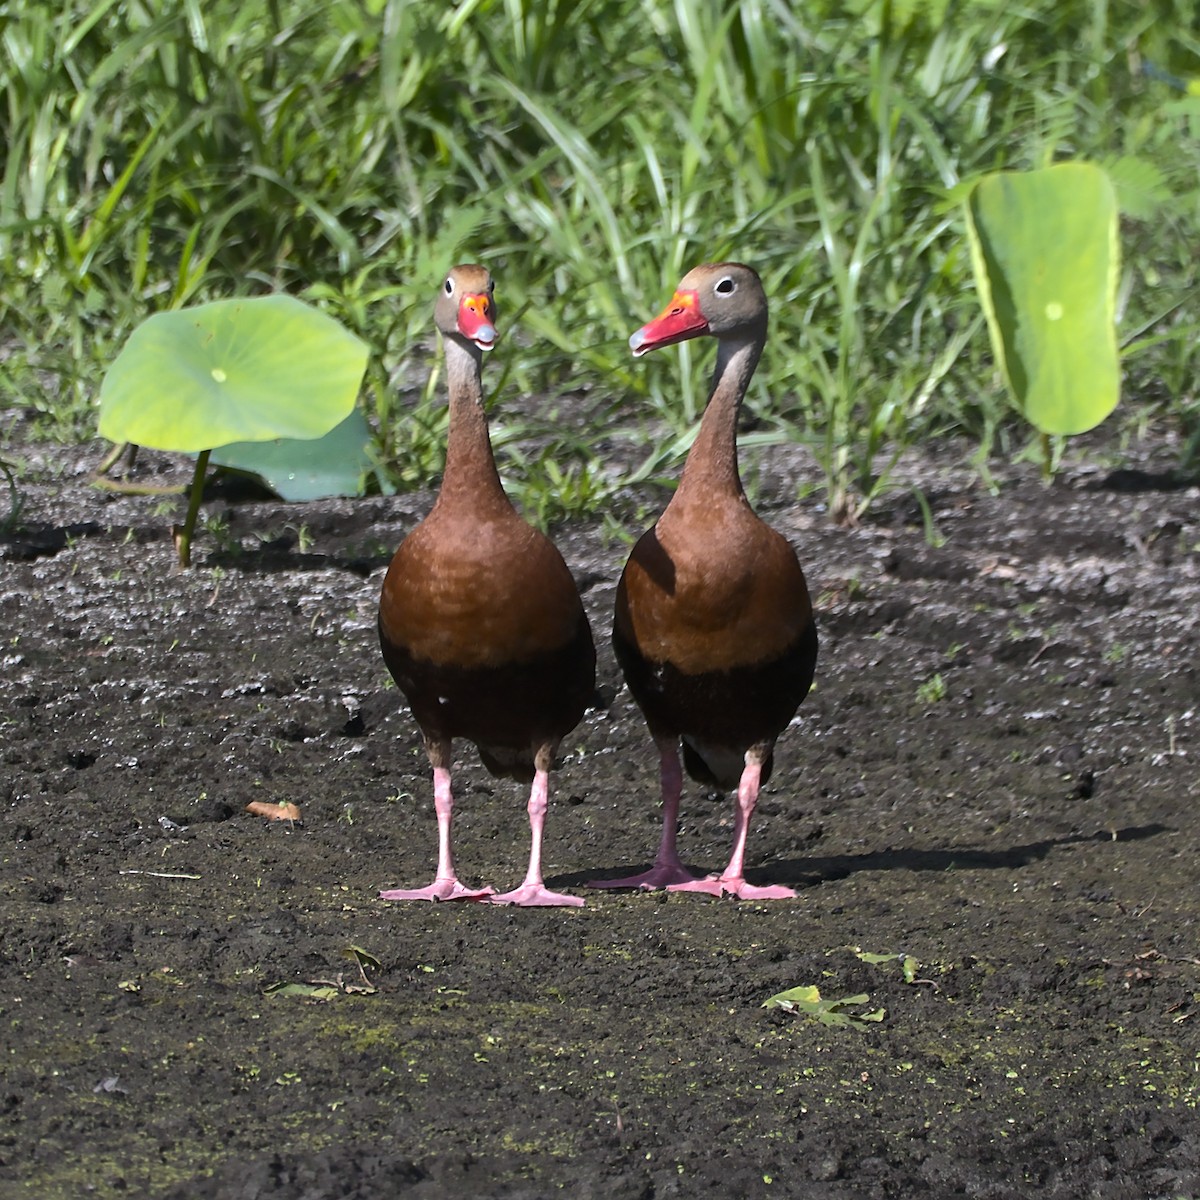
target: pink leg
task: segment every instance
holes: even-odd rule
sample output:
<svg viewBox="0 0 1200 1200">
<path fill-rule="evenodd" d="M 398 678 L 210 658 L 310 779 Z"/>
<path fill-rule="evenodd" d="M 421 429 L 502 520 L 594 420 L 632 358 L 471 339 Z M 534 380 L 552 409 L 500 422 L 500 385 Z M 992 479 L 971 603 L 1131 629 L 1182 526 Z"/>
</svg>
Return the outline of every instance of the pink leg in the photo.
<svg viewBox="0 0 1200 1200">
<path fill-rule="evenodd" d="M 747 761 L 739 783 L 735 816 L 734 847 L 728 864 L 722 875 L 671 885 L 670 891 L 698 891 L 715 895 L 730 894 L 740 899 L 781 899 L 795 897 L 795 890 L 779 885 L 760 887 L 748 884 L 744 877 L 744 860 L 750 822 L 756 805 L 760 786 L 761 762 Z"/>
<path fill-rule="evenodd" d="M 515 890 L 490 897 L 489 902 L 495 904 L 525 906 L 583 906 L 584 899 L 551 891 L 546 888 L 543 881 L 541 862 L 541 849 L 545 817 L 548 805 L 548 771 L 540 768 L 536 770 L 528 804 L 528 809 L 531 831 L 531 849 L 528 870 L 523 884 Z"/>
<path fill-rule="evenodd" d="M 590 881 L 588 886 L 595 888 L 637 888 L 652 890 L 693 881 L 696 877 L 684 867 L 677 853 L 676 842 L 679 809 L 682 786 L 682 775 L 677 740 L 657 740 L 660 757 L 660 775 L 663 810 L 663 824 L 660 842 L 654 865 L 644 873 L 620 879 Z"/>
<path fill-rule="evenodd" d="M 449 768 L 435 767 L 433 771 L 435 811 L 437 816 L 439 839 L 438 869 L 434 882 L 427 887 L 418 889 L 399 889 L 379 892 L 379 898 L 387 900 L 486 900 L 495 890 L 491 888 L 468 889 L 457 880 L 453 858 L 451 829 L 453 813 L 453 800 Z"/>
</svg>

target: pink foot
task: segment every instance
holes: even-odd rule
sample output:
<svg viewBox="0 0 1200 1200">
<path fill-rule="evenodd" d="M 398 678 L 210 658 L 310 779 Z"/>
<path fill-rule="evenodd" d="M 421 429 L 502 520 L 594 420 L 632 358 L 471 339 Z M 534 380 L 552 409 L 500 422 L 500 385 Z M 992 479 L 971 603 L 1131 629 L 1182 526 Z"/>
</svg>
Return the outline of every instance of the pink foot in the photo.
<svg viewBox="0 0 1200 1200">
<path fill-rule="evenodd" d="M 729 879 L 722 876 L 710 876 L 706 878 L 669 885 L 669 891 L 680 891 L 701 892 L 720 897 L 727 894 L 743 900 L 766 900 L 795 898 L 796 892 L 792 889 L 781 885 L 757 886 L 750 884 L 742 877 Z"/>
<path fill-rule="evenodd" d="M 616 879 L 588 881 L 591 888 L 657 890 L 673 886 L 689 884 L 699 878 L 684 866 L 679 857 L 676 844 L 682 773 L 678 748 L 678 738 L 657 739 L 660 758 L 660 777 L 663 806 L 662 833 L 653 866 L 643 873 Z"/>
<path fill-rule="evenodd" d="M 407 890 L 399 889 L 379 892 L 379 899 L 394 901 L 420 900 L 437 901 L 463 900 L 472 901 L 488 900 L 494 893 L 494 888 L 471 889 L 464 886 L 455 878 L 439 878 L 425 888 Z"/>
<path fill-rule="evenodd" d="M 585 902 L 582 898 L 554 892 L 549 890 L 541 883 L 531 884 L 527 883 L 507 893 L 490 895 L 488 903 L 499 905 L 528 906 L 565 906 L 576 907 L 583 906 Z"/>
<path fill-rule="evenodd" d="M 698 881 L 696 877 L 678 862 L 655 865 L 645 872 L 632 876 L 618 879 L 589 881 L 587 887 L 602 889 L 631 889 L 654 890 L 675 886 L 685 886 L 690 883 Z"/>
</svg>

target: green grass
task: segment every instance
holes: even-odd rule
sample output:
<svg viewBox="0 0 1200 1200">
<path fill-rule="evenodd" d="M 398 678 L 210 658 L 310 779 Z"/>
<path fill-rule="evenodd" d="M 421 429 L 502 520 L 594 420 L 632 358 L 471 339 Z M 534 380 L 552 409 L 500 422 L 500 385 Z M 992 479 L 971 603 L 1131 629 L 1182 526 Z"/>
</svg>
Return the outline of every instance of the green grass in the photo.
<svg viewBox="0 0 1200 1200">
<path fill-rule="evenodd" d="M 133 327 L 153 310 L 280 287 L 325 306 L 372 346 L 364 405 L 378 432 L 378 457 L 401 487 L 427 482 L 439 472 L 444 423 L 429 320 L 434 286 L 452 261 L 482 259 L 496 272 L 503 338 L 487 376 L 504 424 L 504 474 L 542 521 L 608 509 L 629 480 L 671 478 L 703 403 L 711 351 L 697 346 L 634 364 L 625 338 L 665 302 L 676 279 L 694 262 L 734 256 L 758 267 L 773 301 L 772 338 L 751 395 L 760 440 L 797 440 L 812 449 L 833 513 L 852 520 L 889 486 L 889 466 L 908 445 L 961 432 L 986 456 L 1026 435 L 1010 418 L 978 315 L 958 200 L 964 185 L 985 171 L 1085 156 L 1113 170 L 1123 207 L 1122 340 L 1126 347 L 1126 406 L 1115 420 L 1166 415 L 1200 458 L 1194 248 L 1200 241 L 1200 99 L 1177 87 L 1200 74 L 1200 44 L 1185 0 L 1033 0 L 1018 6 L 982 0 L 822 0 L 799 8 L 783 0 L 574 0 L 462 0 L 461 4 L 226 0 L 69 0 L 63 8 L 16 0 L 0 4 L 3 165 L 0 169 L 0 407 L 32 410 L 45 437 L 92 437 L 97 383 Z M 584 391 L 605 401 L 572 426 L 570 397 Z"/>
</svg>

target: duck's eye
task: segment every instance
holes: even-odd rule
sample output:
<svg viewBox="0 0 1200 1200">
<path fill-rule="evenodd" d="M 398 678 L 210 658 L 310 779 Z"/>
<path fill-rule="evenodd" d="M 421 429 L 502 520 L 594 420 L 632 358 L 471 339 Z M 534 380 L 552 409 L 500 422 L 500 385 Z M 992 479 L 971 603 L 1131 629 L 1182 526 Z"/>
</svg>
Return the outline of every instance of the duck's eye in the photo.
<svg viewBox="0 0 1200 1200">
<path fill-rule="evenodd" d="M 727 276 L 719 280 L 714 289 L 717 295 L 728 296 L 733 294 L 736 290 L 736 283 L 732 277 Z"/>
<path fill-rule="evenodd" d="M 452 295 L 454 288 L 452 279 L 448 277 L 445 281 L 444 286 L 444 290 L 447 295 Z"/>
</svg>

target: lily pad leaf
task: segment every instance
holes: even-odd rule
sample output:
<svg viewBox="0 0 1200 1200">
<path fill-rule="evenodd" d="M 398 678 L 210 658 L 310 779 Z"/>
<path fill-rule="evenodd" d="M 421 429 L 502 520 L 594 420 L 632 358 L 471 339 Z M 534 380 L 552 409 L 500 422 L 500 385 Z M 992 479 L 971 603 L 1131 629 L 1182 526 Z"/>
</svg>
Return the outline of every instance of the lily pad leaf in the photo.
<svg viewBox="0 0 1200 1200">
<path fill-rule="evenodd" d="M 210 457 L 211 464 L 256 475 L 284 501 L 301 502 L 329 497 L 361 495 L 375 468 L 367 449 L 372 435 L 361 410 L 355 407 L 347 417 L 322 437 L 311 439 L 278 438 L 269 441 L 237 442 L 215 448 Z"/>
<path fill-rule="evenodd" d="M 354 407 L 367 359 L 367 346 L 330 316 L 288 295 L 225 300 L 153 315 L 137 327 L 107 373 L 101 385 L 99 431 L 107 439 L 171 451 L 197 452 L 236 442 L 320 438 L 346 418 Z"/>
<path fill-rule="evenodd" d="M 1101 168 L 1088 163 L 1065 163 L 1025 173 L 1000 172 L 983 177 L 970 194 L 966 207 L 972 262 L 994 352 L 1015 403 L 1026 419 L 1044 434 L 1067 435 L 1088 431 L 1107 417 L 1119 401 L 1120 370 L 1115 321 L 1119 261 L 1117 200 L 1111 180 Z"/>
<path fill-rule="evenodd" d="M 852 1027 L 861 1030 L 869 1023 L 881 1022 L 886 1017 L 886 1010 L 882 1008 L 864 1013 L 849 1011 L 850 1006 L 860 1006 L 869 1003 L 869 995 L 863 994 L 832 1000 L 823 999 L 815 984 L 788 989 L 769 998 L 763 1003 L 763 1007 L 775 1007 L 809 1016 L 824 1024 Z"/>
</svg>

